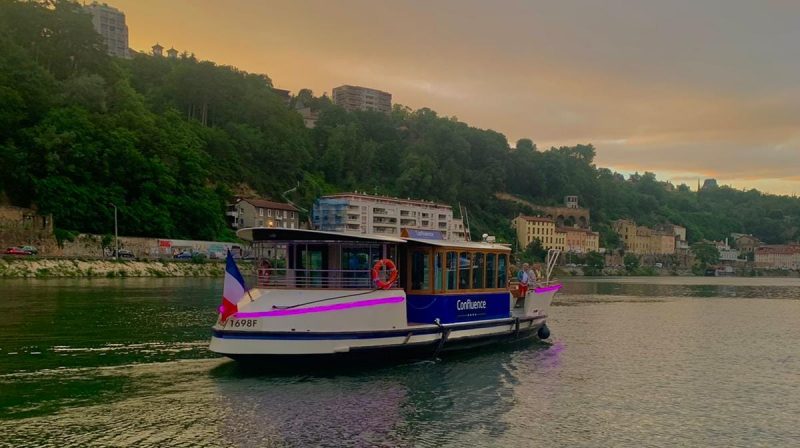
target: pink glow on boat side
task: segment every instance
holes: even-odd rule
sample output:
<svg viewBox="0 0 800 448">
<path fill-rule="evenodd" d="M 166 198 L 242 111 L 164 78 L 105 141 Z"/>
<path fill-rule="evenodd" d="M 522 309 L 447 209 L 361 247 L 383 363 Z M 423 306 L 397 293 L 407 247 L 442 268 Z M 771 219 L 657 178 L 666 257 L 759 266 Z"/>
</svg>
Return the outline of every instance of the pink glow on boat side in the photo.
<svg viewBox="0 0 800 448">
<path fill-rule="evenodd" d="M 404 297 L 397 296 L 385 298 L 363 300 L 359 301 L 334 304 L 303 308 L 279 309 L 267 311 L 253 312 L 236 312 L 235 318 L 251 318 L 276 317 L 335 311 L 356 308 L 370 307 L 394 303 L 400 303 L 404 301 Z"/>
<path fill-rule="evenodd" d="M 557 291 L 561 289 L 562 285 L 561 284 L 556 285 L 549 286 L 545 287 L 537 288 L 533 291 L 537 294 L 540 294 L 553 291 Z"/>
</svg>

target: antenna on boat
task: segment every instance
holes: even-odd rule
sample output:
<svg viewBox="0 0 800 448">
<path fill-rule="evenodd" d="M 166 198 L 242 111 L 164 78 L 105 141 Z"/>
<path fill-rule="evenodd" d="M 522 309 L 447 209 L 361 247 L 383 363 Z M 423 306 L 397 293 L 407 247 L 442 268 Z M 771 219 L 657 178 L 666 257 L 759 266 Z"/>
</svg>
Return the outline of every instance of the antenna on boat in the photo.
<svg viewBox="0 0 800 448">
<path fill-rule="evenodd" d="M 459 211 L 461 215 L 465 228 L 466 232 L 465 233 L 465 240 L 470 242 L 471 238 L 471 233 L 469 225 L 469 219 L 466 207 L 462 207 L 461 203 L 459 201 Z"/>
</svg>

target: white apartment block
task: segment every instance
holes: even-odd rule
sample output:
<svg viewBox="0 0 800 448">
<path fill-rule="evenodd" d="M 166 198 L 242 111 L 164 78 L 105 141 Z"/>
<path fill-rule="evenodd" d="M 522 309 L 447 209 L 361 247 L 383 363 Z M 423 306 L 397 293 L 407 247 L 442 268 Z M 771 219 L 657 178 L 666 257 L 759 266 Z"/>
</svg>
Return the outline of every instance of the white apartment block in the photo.
<svg viewBox="0 0 800 448">
<path fill-rule="evenodd" d="M 452 206 L 426 201 L 370 195 L 359 193 L 343 193 L 320 197 L 313 205 L 312 220 L 316 230 L 363 234 L 378 234 L 400 236 L 403 230 L 432 231 L 431 235 L 440 235 L 444 239 L 454 241 L 463 241 L 468 239 L 462 219 L 453 217 Z"/>
<path fill-rule="evenodd" d="M 101 4 L 95 1 L 89 5 L 84 6 L 85 10 L 92 15 L 92 21 L 94 28 L 103 38 L 107 47 L 108 53 L 112 56 L 126 58 L 130 57 L 129 53 L 128 38 L 128 28 L 125 21 L 125 14 L 119 10 L 104 3 Z"/>
</svg>

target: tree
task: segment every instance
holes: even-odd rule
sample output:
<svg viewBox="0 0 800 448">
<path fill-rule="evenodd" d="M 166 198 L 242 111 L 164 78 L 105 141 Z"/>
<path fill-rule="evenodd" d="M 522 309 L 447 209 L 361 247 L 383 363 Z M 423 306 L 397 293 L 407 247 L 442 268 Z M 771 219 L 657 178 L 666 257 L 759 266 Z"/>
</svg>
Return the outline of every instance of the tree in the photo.
<svg viewBox="0 0 800 448">
<path fill-rule="evenodd" d="M 521 152 L 532 153 L 536 150 L 536 145 L 531 139 L 527 138 L 522 138 L 517 141 L 515 147 L 516 150 Z"/>
<path fill-rule="evenodd" d="M 625 266 L 627 272 L 630 274 L 634 273 L 640 266 L 640 260 L 638 256 L 634 254 L 629 253 L 624 256 L 623 262 Z"/>
<path fill-rule="evenodd" d="M 521 255 L 522 260 L 529 263 L 543 262 L 547 255 L 547 250 L 543 248 L 540 239 L 534 239 L 524 250 Z"/>
<path fill-rule="evenodd" d="M 714 244 L 707 242 L 699 242 L 691 245 L 691 251 L 695 258 L 697 263 L 704 267 L 718 263 L 720 258 L 720 252 Z"/>
<path fill-rule="evenodd" d="M 603 255 L 595 251 L 590 251 L 586 256 L 585 262 L 586 266 L 584 270 L 584 274 L 593 276 L 596 275 L 601 275 L 603 270 L 605 267 L 605 260 Z"/>
</svg>

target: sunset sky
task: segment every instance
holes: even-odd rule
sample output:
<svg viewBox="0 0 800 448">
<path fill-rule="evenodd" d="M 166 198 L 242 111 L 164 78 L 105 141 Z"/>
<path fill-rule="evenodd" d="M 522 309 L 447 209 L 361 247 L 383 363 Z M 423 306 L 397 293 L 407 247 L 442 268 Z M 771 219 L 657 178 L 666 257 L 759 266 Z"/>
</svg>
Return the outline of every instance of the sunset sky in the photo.
<svg viewBox="0 0 800 448">
<path fill-rule="evenodd" d="M 786 194 L 800 193 L 800 0 L 682 0 L 401 1 L 294 1 L 106 0 L 126 14 L 132 49 L 145 50 L 155 43 L 196 53 L 197 57 L 269 75 L 276 87 L 296 91 L 307 86 L 318 95 L 342 84 L 361 85 L 392 92 L 394 102 L 414 108 L 428 107 L 477 127 L 495 129 L 505 134 L 511 143 L 522 137 L 532 138 L 542 150 L 551 146 L 593 143 L 598 151 L 597 163 L 625 173 L 653 171 L 663 179 L 695 186 L 698 178 L 715 177 L 722 184 Z"/>
</svg>

